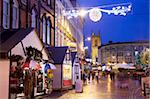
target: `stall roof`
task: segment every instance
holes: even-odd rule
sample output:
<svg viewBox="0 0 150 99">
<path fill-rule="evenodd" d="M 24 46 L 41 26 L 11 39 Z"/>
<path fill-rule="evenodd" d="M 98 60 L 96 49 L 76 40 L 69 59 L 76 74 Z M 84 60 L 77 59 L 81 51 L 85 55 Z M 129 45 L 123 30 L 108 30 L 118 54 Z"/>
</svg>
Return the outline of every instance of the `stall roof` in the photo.
<svg viewBox="0 0 150 99">
<path fill-rule="evenodd" d="M 54 64 L 63 64 L 63 63 L 65 56 L 66 53 L 68 48 L 67 46 L 61 47 L 52 47 L 48 46 L 46 47 L 51 58 L 54 60 Z"/>
<path fill-rule="evenodd" d="M 74 62 L 77 52 L 71 52 L 71 54 L 72 64 Z"/>
<path fill-rule="evenodd" d="M 11 29 L 7 30 L 7 29 L 2 31 L 0 34 L 0 53 L 6 53 L 10 50 L 16 45 L 23 39 L 33 30 L 35 29 L 31 28 L 28 28 L 26 29 L 23 28 L 19 29 Z"/>
</svg>

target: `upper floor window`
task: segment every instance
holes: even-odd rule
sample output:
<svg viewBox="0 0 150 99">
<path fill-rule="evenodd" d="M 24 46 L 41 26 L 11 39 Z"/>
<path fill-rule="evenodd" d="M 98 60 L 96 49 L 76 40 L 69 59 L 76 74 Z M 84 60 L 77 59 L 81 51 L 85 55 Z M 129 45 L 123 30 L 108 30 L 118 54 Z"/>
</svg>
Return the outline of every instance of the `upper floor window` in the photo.
<svg viewBox="0 0 150 99">
<path fill-rule="evenodd" d="M 50 1 L 50 6 L 53 10 L 54 9 L 55 1 L 56 0 L 47 0 Z"/>
<path fill-rule="evenodd" d="M 10 20 L 9 18 L 10 14 L 10 4 L 9 0 L 3 0 L 3 27 L 4 29 L 8 29 L 9 28 Z"/>
<path fill-rule="evenodd" d="M 49 19 L 47 22 L 47 43 L 50 44 L 51 32 L 51 23 Z"/>
<path fill-rule="evenodd" d="M 14 4 L 13 5 L 13 16 L 12 27 L 14 28 L 18 28 L 18 23 L 19 13 L 18 4 L 17 0 L 13 0 Z"/>
<path fill-rule="evenodd" d="M 36 21 L 37 23 L 36 17 L 36 13 L 34 9 L 32 9 L 32 17 L 31 15 L 32 19 L 31 26 L 35 28 L 36 26 Z"/>
<path fill-rule="evenodd" d="M 48 5 L 51 5 L 51 0 L 47 0 Z"/>
<path fill-rule="evenodd" d="M 46 42 L 46 17 L 43 17 L 43 21 L 42 19 L 43 23 L 42 25 L 43 33 L 43 42 Z"/>
</svg>

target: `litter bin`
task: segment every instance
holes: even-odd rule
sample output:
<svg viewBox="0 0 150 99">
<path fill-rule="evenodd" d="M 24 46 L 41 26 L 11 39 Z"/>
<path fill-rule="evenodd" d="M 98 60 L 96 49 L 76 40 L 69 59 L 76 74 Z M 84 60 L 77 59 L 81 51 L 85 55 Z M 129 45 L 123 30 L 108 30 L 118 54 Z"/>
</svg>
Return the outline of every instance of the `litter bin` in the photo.
<svg viewBox="0 0 150 99">
<path fill-rule="evenodd" d="M 75 92 L 76 92 L 79 93 L 77 92 L 82 93 L 83 91 L 83 84 L 82 80 L 80 80 L 78 79 L 75 84 Z"/>
</svg>

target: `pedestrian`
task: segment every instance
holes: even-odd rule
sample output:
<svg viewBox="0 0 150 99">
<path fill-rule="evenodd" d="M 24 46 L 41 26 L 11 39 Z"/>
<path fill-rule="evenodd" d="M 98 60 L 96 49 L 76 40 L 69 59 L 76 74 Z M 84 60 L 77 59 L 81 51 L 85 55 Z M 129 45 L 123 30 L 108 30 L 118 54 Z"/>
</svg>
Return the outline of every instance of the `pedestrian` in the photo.
<svg viewBox="0 0 150 99">
<path fill-rule="evenodd" d="M 115 80 L 115 72 L 112 72 L 112 79 Z"/>
<path fill-rule="evenodd" d="M 86 84 L 86 75 L 87 74 L 83 73 L 83 83 Z"/>
<path fill-rule="evenodd" d="M 89 83 L 90 82 L 91 74 L 89 71 L 88 78 Z"/>
<path fill-rule="evenodd" d="M 92 75 L 92 81 L 93 81 L 95 76 L 95 72 L 93 70 Z"/>
<path fill-rule="evenodd" d="M 99 75 L 97 71 L 95 75 L 97 83 L 99 83 Z"/>
<path fill-rule="evenodd" d="M 110 79 L 113 80 L 115 79 L 115 74 L 112 70 L 110 73 Z"/>
<path fill-rule="evenodd" d="M 113 76 L 111 75 L 113 75 L 111 70 L 110 75 L 110 79 L 113 80 Z"/>
</svg>

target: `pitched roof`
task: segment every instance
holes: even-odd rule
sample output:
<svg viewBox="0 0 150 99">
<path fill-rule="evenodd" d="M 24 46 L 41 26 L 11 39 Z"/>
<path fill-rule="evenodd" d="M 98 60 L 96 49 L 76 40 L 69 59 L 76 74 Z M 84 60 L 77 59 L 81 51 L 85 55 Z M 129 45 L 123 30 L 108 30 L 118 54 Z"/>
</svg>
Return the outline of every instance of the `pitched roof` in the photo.
<svg viewBox="0 0 150 99">
<path fill-rule="evenodd" d="M 54 60 L 54 64 L 63 64 L 63 63 L 65 56 L 66 53 L 68 48 L 67 46 L 61 47 L 52 47 L 48 46 L 46 47 L 48 51 L 48 53 L 53 60 Z"/>
<path fill-rule="evenodd" d="M 7 29 L 2 31 L 0 34 L 0 53 L 6 53 L 10 50 L 16 45 L 30 33 L 35 29 L 31 28 L 27 28 L 27 29 L 22 28 L 20 29 L 11 29 L 7 30 Z"/>
<path fill-rule="evenodd" d="M 77 52 L 71 52 L 71 54 L 72 64 L 74 62 Z"/>
</svg>

